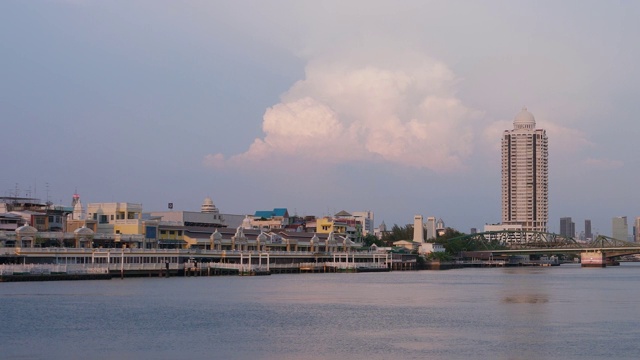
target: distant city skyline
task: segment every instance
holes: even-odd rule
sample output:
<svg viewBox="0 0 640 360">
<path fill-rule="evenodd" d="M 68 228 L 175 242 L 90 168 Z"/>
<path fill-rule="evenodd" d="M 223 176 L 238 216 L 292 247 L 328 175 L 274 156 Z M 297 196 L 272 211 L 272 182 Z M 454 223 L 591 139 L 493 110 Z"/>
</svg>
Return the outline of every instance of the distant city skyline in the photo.
<svg viewBox="0 0 640 360">
<path fill-rule="evenodd" d="M 71 199 L 60 199 L 54 202 L 51 196 L 48 200 L 26 190 L 24 194 L 16 197 L 25 199 L 29 198 L 45 202 L 50 201 L 52 205 L 56 205 L 67 206 L 73 208 L 80 200 L 80 194 L 74 193 Z M 610 220 L 611 231 L 596 229 L 594 234 L 591 228 L 591 219 L 585 219 L 582 234 L 587 238 L 592 238 L 598 235 L 613 236 L 613 232 L 617 219 L 628 218 L 626 217 L 615 217 Z M 363 217 L 367 217 L 367 225 L 368 231 L 372 231 L 373 227 L 377 228 L 384 220 L 373 220 L 373 215 L 374 211 L 370 210 L 364 211 L 358 211 L 355 209 L 346 208 L 341 210 L 345 210 L 352 211 L 354 216 Z M 560 217 L 557 229 L 553 226 L 549 226 L 548 231 L 563 235 L 563 230 L 564 226 L 571 226 L 566 229 L 572 228 L 577 238 L 578 236 L 577 228 L 571 217 Z M 327 209 L 320 214 L 298 214 L 296 209 L 292 209 L 292 215 L 301 216 L 334 216 L 339 210 L 334 209 Z M 424 222 L 425 232 L 435 233 L 436 221 L 435 217 L 429 216 Z M 145 207 L 145 212 L 155 212 L 174 209 L 174 203 L 166 203 L 164 207 L 151 209 Z M 234 214 L 243 218 L 254 213 L 257 209 L 251 209 L 247 212 L 229 213 L 225 213 L 225 215 L 230 215 Z M 202 211 L 202 204 L 196 208 L 176 208 L 176 210 L 185 211 Z M 640 217 L 636 217 L 633 225 L 628 231 L 637 229 L 640 225 Z M 4 196 L 5 200 L 15 196 L 15 189 L 5 192 Z M 414 225 L 415 221 L 415 215 L 412 223 L 410 220 L 405 223 L 394 223 L 400 226 Z M 467 229 L 454 228 L 457 230 L 467 233 L 474 233 L 474 228 Z M 207 196 L 205 201 L 211 201 L 213 206 L 213 200 Z M 127 202 L 126 199 L 121 201 L 117 200 L 109 201 L 112 202 Z M 636 232 L 627 235 L 633 235 L 634 238 L 638 236 Z M 567 225 L 566 221 L 572 221 L 571 225 Z M 238 221 L 232 221 L 236 226 Z"/>
<path fill-rule="evenodd" d="M 503 130 L 511 127 L 514 114 L 525 105 L 535 114 L 537 126 L 546 130 L 549 141 L 548 231 L 559 232 L 559 217 L 570 216 L 578 223 L 590 218 L 594 233 L 610 234 L 612 216 L 639 217 L 640 194 L 633 192 L 638 175 L 637 142 L 640 87 L 640 47 L 636 38 L 640 31 L 640 2 L 553 1 L 348 1 L 209 2 L 135 1 L 83 1 L 55 0 L 42 2 L 0 1 L 0 118 L 3 124 L 0 194 L 8 196 L 17 183 L 21 193 L 66 204 L 77 190 L 84 203 L 118 201 L 141 203 L 145 209 L 163 211 L 171 201 L 177 210 L 196 210 L 207 195 L 225 213 L 250 213 L 258 209 L 285 207 L 300 215 L 322 215 L 343 210 L 375 212 L 375 225 L 411 224 L 415 214 L 442 219 L 450 226 L 464 232 L 502 221 L 500 144 Z"/>
</svg>

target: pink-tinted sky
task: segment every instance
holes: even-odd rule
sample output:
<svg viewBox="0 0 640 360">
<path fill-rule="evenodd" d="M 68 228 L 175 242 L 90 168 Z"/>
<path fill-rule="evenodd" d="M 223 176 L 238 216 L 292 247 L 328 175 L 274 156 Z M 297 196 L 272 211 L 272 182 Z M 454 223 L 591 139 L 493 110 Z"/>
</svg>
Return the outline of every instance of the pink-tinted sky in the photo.
<svg viewBox="0 0 640 360">
<path fill-rule="evenodd" d="M 179 209 L 197 210 L 205 196 L 210 196 L 223 213 L 246 213 L 283 206 L 300 215 L 324 215 L 342 211 L 374 210 L 377 222 L 409 224 L 415 214 L 443 218 L 446 224 L 462 231 L 500 221 L 500 135 L 524 105 L 535 115 L 538 126 L 547 129 L 550 143 L 550 230 L 559 231 L 559 217 L 571 216 L 580 232 L 584 218 L 592 219 L 594 231 L 610 236 L 612 216 L 640 216 L 637 204 L 639 110 L 640 4 L 629 1 L 202 1 L 0 1 L 0 118 L 2 122 L 1 195 L 11 195 L 17 184 L 21 195 L 29 194 L 68 204 L 76 188 L 85 202 L 125 201 L 143 203 L 145 210 L 163 210 L 170 201 Z"/>
</svg>

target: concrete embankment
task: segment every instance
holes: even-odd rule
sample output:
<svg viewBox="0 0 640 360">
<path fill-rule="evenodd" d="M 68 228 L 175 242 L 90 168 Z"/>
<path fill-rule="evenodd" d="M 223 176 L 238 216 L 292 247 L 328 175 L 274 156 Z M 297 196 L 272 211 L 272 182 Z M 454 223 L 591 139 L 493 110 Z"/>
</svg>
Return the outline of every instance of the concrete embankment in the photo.
<svg viewBox="0 0 640 360">
<path fill-rule="evenodd" d="M 429 261 L 425 263 L 425 269 L 428 270 L 445 270 L 461 268 L 463 267 L 462 265 L 452 262 L 429 262 Z"/>
<path fill-rule="evenodd" d="M 49 281 L 72 280 L 108 280 L 112 278 L 111 274 L 36 274 L 38 275 L 30 274 L 18 274 L 16 275 L 0 275 L 0 282 L 16 282 L 39 281 Z"/>
</svg>

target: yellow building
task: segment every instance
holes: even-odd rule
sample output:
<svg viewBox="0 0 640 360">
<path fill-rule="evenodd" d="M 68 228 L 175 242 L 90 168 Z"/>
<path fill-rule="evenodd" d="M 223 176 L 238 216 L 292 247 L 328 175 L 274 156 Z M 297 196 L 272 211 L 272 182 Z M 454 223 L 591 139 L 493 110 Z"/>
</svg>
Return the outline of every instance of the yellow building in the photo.
<svg viewBox="0 0 640 360">
<path fill-rule="evenodd" d="M 184 231 L 185 227 L 179 223 L 173 224 L 168 223 L 170 222 L 160 222 L 159 227 L 158 243 L 160 247 L 165 248 L 185 248 L 197 243 L 197 240 L 185 236 Z"/>
<path fill-rule="evenodd" d="M 142 219 L 142 204 L 128 203 L 91 203 L 87 205 L 87 219 L 93 220 L 97 222 L 96 231 L 96 235 L 103 234 L 114 234 L 113 238 L 116 243 L 125 243 L 130 247 L 154 247 L 157 241 L 158 221 Z"/>
<path fill-rule="evenodd" d="M 142 204 L 126 203 L 90 203 L 87 207 L 87 218 L 97 221 L 97 232 L 102 233 L 127 234 L 144 234 L 142 215 Z"/>
<path fill-rule="evenodd" d="M 345 235 L 347 232 L 347 224 L 344 222 L 334 221 L 336 220 L 326 217 L 325 218 L 317 219 L 316 224 L 316 230 L 318 233 L 327 234 L 332 232 L 337 235 Z"/>
</svg>

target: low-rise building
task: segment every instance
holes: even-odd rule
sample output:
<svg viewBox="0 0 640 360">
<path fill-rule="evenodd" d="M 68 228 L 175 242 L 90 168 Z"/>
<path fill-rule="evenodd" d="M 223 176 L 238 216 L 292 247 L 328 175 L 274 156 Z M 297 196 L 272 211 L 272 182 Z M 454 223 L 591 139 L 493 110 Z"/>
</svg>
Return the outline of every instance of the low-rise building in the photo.
<svg viewBox="0 0 640 360">
<path fill-rule="evenodd" d="M 421 243 L 407 240 L 401 240 L 393 242 L 394 247 L 403 248 L 411 252 L 416 251 L 417 251 Z"/>
<path fill-rule="evenodd" d="M 253 229 L 265 230 L 269 230 L 282 229 L 289 225 L 289 214 L 287 208 L 276 208 L 272 210 L 260 211 L 256 211 L 253 216 L 251 220 L 251 225 Z"/>
<path fill-rule="evenodd" d="M 444 248 L 443 244 L 435 243 L 421 243 L 418 250 L 419 254 L 423 254 L 427 255 L 431 253 L 438 253 L 445 252 L 445 248 Z"/>
<path fill-rule="evenodd" d="M 227 228 L 217 228 L 213 233 L 204 231 L 186 231 L 184 237 L 187 247 L 195 249 L 231 251 L 241 251 L 294 252 L 300 251 L 309 252 L 323 252 L 356 251 L 360 249 L 360 244 L 353 242 L 347 237 L 334 234 L 317 234 L 305 232 L 290 232 L 282 230 L 277 231 L 265 231 L 254 229 L 247 229 L 241 226 L 235 229 Z"/>
<path fill-rule="evenodd" d="M 20 215 L 9 213 L 0 213 L 0 231 L 15 231 L 19 227 L 24 224 L 24 219 Z"/>
<path fill-rule="evenodd" d="M 144 220 L 142 214 L 142 204 L 123 202 L 117 202 L 113 203 L 89 203 L 87 206 L 87 219 L 97 221 L 94 242 L 99 242 L 105 240 L 99 245 L 106 247 L 119 246 L 152 248 L 156 247 L 158 227 L 158 222 L 152 219 Z"/>
</svg>

